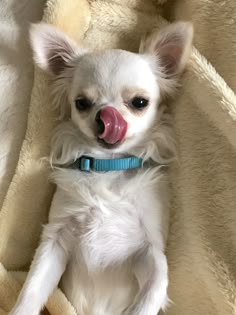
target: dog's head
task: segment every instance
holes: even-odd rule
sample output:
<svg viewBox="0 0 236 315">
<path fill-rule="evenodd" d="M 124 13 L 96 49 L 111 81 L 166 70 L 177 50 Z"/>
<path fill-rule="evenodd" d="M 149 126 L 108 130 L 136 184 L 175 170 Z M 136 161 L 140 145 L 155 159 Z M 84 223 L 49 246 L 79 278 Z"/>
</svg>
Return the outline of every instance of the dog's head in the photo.
<svg viewBox="0 0 236 315">
<path fill-rule="evenodd" d="M 155 32 L 141 41 L 139 53 L 133 53 L 121 50 L 109 50 L 97 52 L 90 52 L 82 48 L 63 33 L 51 26 L 44 24 L 33 25 L 31 31 L 31 39 L 36 63 L 43 69 L 49 72 L 54 76 L 56 84 L 56 93 L 58 98 L 66 95 L 66 103 L 62 106 L 67 106 L 73 123 L 93 146 L 114 152 L 126 152 L 138 143 L 153 126 L 157 115 L 157 111 L 162 95 L 171 92 L 175 86 L 177 76 L 183 70 L 189 56 L 193 32 L 191 24 L 180 22 L 163 28 L 160 32 Z"/>
</svg>

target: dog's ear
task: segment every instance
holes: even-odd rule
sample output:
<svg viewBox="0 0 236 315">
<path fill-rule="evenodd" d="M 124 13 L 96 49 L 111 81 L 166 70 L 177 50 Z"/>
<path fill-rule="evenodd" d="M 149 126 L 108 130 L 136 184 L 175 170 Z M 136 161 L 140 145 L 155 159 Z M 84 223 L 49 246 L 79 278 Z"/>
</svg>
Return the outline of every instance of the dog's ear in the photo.
<svg viewBox="0 0 236 315">
<path fill-rule="evenodd" d="M 185 22 L 178 22 L 170 25 L 164 28 L 158 32 L 154 32 L 150 35 L 145 37 L 141 42 L 139 51 L 140 53 L 149 54 L 154 56 L 157 66 L 163 74 L 164 78 L 169 79 L 173 78 L 183 70 L 190 54 L 191 47 L 193 36 L 193 28 L 191 23 Z"/>
<path fill-rule="evenodd" d="M 31 24 L 30 35 L 31 45 L 33 49 L 34 57 L 35 62 L 39 65 L 39 67 L 55 75 L 60 75 L 75 57 L 85 53 L 85 50 L 79 47 L 76 42 L 71 39 L 65 34 L 54 27 L 50 25 L 43 23 L 37 24 Z"/>
</svg>

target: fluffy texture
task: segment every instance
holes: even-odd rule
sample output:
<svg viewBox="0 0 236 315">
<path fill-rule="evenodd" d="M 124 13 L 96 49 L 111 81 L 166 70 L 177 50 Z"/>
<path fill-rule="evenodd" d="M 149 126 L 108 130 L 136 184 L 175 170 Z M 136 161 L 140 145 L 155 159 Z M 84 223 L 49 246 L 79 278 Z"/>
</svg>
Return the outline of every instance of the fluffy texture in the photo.
<svg viewBox="0 0 236 315">
<path fill-rule="evenodd" d="M 182 86 L 178 98 L 174 100 L 175 112 L 174 118 L 179 155 L 179 162 L 172 169 L 173 202 L 168 250 L 170 282 L 169 296 L 173 302 L 165 314 L 186 315 L 219 314 L 230 315 L 235 314 L 236 301 L 235 270 L 236 253 L 235 244 L 235 206 L 236 202 L 235 185 L 236 178 L 235 169 L 235 150 L 236 140 L 235 119 L 236 115 L 235 78 L 235 50 L 233 45 L 236 31 L 234 20 L 236 8 L 235 1 L 187 0 L 168 1 L 165 5 L 165 16 L 172 19 L 184 19 L 192 21 L 196 26 L 195 46 L 200 52 L 193 50 L 191 63 L 183 78 Z M 49 154 L 49 134 L 55 124 L 51 124 L 55 116 L 49 116 L 49 109 L 52 105 L 47 96 L 47 80 L 36 70 L 34 93 L 33 91 L 28 129 L 16 173 L 4 202 L 0 218 L 0 258 L 7 269 L 23 269 L 30 264 L 41 230 L 41 222 L 46 220 L 47 209 L 51 199 L 51 189 L 46 179 L 49 172 L 46 167 L 39 168 L 39 158 Z M 82 38 L 88 47 L 124 48 L 137 51 L 139 37 L 154 27 L 160 28 L 165 23 L 159 15 L 162 11 L 154 6 L 155 1 L 111 1 L 89 1 L 74 1 L 49 1 L 44 20 L 60 27 L 77 40 Z M 13 278 L 17 276 L 1 268 L 1 287 L 0 302 L 1 314 L 5 314 L 12 307 L 20 285 Z M 50 314 L 75 314 L 74 309 L 58 290 L 47 304 Z M 37 123 L 41 116 L 43 120 L 41 129 Z"/>
<path fill-rule="evenodd" d="M 0 132 L 1 136 L 0 143 L 0 208 L 1 208 L 4 198 L 15 171 L 25 133 L 27 122 L 27 118 L 33 82 L 33 69 L 32 56 L 28 40 L 28 31 L 30 22 L 35 22 L 41 19 L 43 12 L 44 0 L 36 1 L 25 0 L 20 3 L 15 0 L 3 0 L 0 5 L 0 27 L 1 31 L 0 38 L 1 43 L 0 48 L 0 96 L 1 100 L 0 111 Z"/>
</svg>

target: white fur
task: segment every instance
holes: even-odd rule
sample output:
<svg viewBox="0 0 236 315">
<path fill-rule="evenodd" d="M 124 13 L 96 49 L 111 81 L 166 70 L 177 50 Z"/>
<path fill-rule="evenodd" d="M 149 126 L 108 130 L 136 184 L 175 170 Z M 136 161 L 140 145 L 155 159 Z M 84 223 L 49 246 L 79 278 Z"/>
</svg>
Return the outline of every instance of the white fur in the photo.
<svg viewBox="0 0 236 315">
<path fill-rule="evenodd" d="M 11 315 L 37 315 L 62 277 L 62 287 L 66 295 L 80 315 L 154 315 L 167 304 L 168 271 L 166 258 L 164 253 L 168 230 L 169 202 L 167 165 L 174 156 L 175 148 L 171 128 L 170 117 L 165 107 L 160 105 L 160 94 L 172 86 L 176 80 L 176 75 L 186 62 L 192 37 L 189 24 L 180 23 L 165 30 L 159 35 L 153 36 L 141 44 L 142 55 L 116 50 L 94 53 L 83 53 L 62 34 L 46 25 L 35 26 L 31 35 L 37 61 L 42 68 L 49 69 L 55 77 L 56 91 L 60 99 L 67 102 L 60 105 L 72 117 L 66 122 L 62 122 L 58 127 L 52 139 L 51 163 L 55 167 L 51 178 L 57 185 L 49 216 L 49 222 L 44 228 L 40 245 L 37 251 L 25 284 Z M 116 148 L 104 148 L 97 141 L 93 127 L 97 111 L 105 105 L 114 106 L 129 124 L 124 143 Z M 84 173 L 67 167 L 81 155 L 88 155 L 100 158 L 113 158 L 123 156 L 128 154 L 139 156 L 152 165 L 136 170 L 101 173 Z M 129 109 L 122 93 L 127 88 L 135 91 L 141 88 L 149 99 L 149 107 L 137 114 Z M 78 112 L 74 104 L 77 97 L 85 91 L 91 94 L 95 104 L 92 109 L 84 113 Z M 170 60 L 177 63 L 165 65 L 175 72 L 166 74 L 164 60 Z M 168 48 L 178 44 L 178 54 Z M 165 81 L 168 88 L 162 87 Z"/>
</svg>

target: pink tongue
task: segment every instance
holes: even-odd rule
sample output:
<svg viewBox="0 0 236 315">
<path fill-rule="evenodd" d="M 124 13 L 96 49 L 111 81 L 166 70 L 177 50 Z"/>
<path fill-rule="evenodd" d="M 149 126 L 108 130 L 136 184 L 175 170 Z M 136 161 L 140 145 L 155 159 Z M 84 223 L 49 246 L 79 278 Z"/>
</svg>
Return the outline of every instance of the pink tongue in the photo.
<svg viewBox="0 0 236 315">
<path fill-rule="evenodd" d="M 100 114 L 100 118 L 104 125 L 104 131 L 102 134 L 98 135 L 99 138 L 104 140 L 105 142 L 110 144 L 114 144 L 119 141 L 119 142 L 123 142 L 127 129 L 127 123 L 116 109 L 110 106 L 107 106 L 102 109 Z"/>
</svg>

